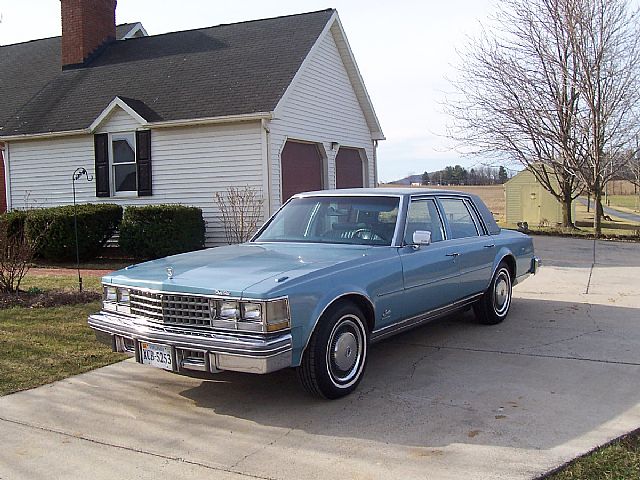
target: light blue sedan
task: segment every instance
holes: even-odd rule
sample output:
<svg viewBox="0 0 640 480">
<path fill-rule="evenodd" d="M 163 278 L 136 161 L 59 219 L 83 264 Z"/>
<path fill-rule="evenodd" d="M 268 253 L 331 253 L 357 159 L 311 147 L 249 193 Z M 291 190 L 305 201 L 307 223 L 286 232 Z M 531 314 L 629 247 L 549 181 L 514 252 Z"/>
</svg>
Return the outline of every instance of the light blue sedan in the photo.
<svg viewBox="0 0 640 480">
<path fill-rule="evenodd" d="M 226 370 L 264 374 L 288 367 L 296 368 L 303 387 L 314 395 L 332 399 L 351 393 L 362 379 L 367 362 L 370 344 L 438 317 L 472 306 L 480 323 L 495 324 L 507 318 L 512 298 L 512 286 L 536 271 L 541 261 L 535 256 L 531 238 L 519 232 L 499 229 L 488 209 L 477 196 L 454 191 L 415 189 L 355 189 L 311 192 L 295 195 L 245 244 L 215 248 L 177 255 L 128 267 L 104 277 L 103 310 L 89 317 L 89 326 L 116 351 L 133 354 L 138 362 L 186 375 L 207 375 Z"/>
</svg>

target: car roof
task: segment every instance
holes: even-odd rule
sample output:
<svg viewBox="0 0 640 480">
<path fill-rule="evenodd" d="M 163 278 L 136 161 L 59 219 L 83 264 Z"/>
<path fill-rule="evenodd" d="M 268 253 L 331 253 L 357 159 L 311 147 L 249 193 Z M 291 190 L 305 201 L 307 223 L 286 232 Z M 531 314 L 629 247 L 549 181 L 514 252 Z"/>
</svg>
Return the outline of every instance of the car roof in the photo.
<svg viewBox="0 0 640 480">
<path fill-rule="evenodd" d="M 449 195 L 454 194 L 456 195 L 473 196 L 468 193 L 454 190 L 442 189 L 418 188 L 385 188 L 362 188 L 342 189 L 322 190 L 298 193 L 294 197 L 321 196 L 331 196 L 342 195 L 346 196 L 353 195 L 397 196 L 422 195 L 428 194 Z"/>
</svg>

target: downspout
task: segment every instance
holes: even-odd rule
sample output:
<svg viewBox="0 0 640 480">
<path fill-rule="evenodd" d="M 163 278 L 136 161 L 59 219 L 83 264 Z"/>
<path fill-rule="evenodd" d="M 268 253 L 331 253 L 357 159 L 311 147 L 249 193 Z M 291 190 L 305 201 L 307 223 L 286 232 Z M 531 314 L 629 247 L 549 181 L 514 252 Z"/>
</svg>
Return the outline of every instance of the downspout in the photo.
<svg viewBox="0 0 640 480">
<path fill-rule="evenodd" d="M 266 209 L 265 216 L 265 222 L 272 214 L 272 197 L 271 193 L 272 187 L 271 153 L 270 131 L 267 119 L 261 119 L 261 125 L 264 133 L 264 137 L 266 157 L 265 161 L 266 177 L 266 181 L 267 185 L 265 205 Z"/>
<path fill-rule="evenodd" d="M 373 156 L 374 178 L 374 188 L 378 187 L 378 175 L 377 160 L 377 156 L 378 140 L 373 140 Z"/>
<path fill-rule="evenodd" d="M 11 178 L 10 174 L 9 149 L 9 143 L 4 143 L 0 142 L 0 148 L 3 152 L 4 164 L 4 170 L 5 192 L 7 212 L 12 210 L 11 193 L 11 184 L 10 180 Z"/>
</svg>

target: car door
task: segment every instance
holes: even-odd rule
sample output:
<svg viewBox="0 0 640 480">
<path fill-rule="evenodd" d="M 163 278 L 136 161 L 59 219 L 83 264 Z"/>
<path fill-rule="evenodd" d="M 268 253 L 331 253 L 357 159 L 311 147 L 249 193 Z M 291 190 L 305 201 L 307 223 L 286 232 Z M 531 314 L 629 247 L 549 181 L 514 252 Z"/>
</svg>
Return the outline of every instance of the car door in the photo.
<svg viewBox="0 0 640 480">
<path fill-rule="evenodd" d="M 496 252 L 495 244 L 485 230 L 469 198 L 450 196 L 438 196 L 440 208 L 444 218 L 450 245 L 460 270 L 459 285 L 457 299 L 462 299 L 481 292 L 485 290 L 491 277 L 493 264 Z"/>
<path fill-rule="evenodd" d="M 458 285 L 458 267 L 456 257 L 452 255 L 453 251 L 446 237 L 445 228 L 433 197 L 412 198 L 408 207 L 403 245 L 399 250 L 403 272 L 404 289 L 403 300 L 404 318 L 411 317 L 449 304 L 457 297 Z M 431 245 L 412 246 L 413 233 L 418 230 L 426 230 L 431 232 Z"/>
</svg>

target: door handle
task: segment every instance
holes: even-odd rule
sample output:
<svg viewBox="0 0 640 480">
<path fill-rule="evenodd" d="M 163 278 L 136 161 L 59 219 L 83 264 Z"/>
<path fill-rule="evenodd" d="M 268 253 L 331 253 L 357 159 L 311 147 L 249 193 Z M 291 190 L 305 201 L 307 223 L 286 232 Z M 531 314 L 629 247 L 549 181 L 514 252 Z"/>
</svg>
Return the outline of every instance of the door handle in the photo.
<svg viewBox="0 0 640 480">
<path fill-rule="evenodd" d="M 484 245 L 484 248 L 491 248 L 495 247 L 495 244 L 487 244 L 489 245 Z"/>
<path fill-rule="evenodd" d="M 458 252 L 453 252 L 455 253 L 447 253 L 446 256 L 451 257 L 456 257 L 460 255 Z"/>
</svg>

